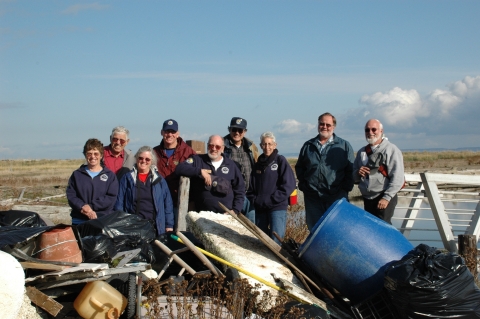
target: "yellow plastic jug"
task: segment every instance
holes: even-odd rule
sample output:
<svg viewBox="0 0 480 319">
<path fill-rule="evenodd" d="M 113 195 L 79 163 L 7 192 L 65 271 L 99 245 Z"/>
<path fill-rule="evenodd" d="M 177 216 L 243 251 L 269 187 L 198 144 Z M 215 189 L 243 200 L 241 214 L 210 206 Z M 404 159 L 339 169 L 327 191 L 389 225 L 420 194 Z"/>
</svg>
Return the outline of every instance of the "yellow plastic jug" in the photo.
<svg viewBox="0 0 480 319">
<path fill-rule="evenodd" d="M 127 305 L 127 299 L 120 292 L 104 281 L 95 281 L 91 282 L 88 282 L 74 301 L 74 308 L 81 317 L 91 319 L 116 319 L 125 309 Z"/>
</svg>

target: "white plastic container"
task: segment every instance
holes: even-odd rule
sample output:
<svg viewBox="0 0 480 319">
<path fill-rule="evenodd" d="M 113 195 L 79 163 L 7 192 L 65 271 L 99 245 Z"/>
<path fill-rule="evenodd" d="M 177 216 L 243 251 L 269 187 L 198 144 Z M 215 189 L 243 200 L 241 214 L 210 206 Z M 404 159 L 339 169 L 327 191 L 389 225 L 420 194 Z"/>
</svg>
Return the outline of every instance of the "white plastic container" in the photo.
<svg viewBox="0 0 480 319">
<path fill-rule="evenodd" d="M 125 309 L 127 305 L 127 299 L 120 292 L 104 281 L 94 281 L 92 282 L 88 282 L 74 301 L 74 307 L 79 315 L 84 318 L 93 319 L 117 318 Z"/>
</svg>

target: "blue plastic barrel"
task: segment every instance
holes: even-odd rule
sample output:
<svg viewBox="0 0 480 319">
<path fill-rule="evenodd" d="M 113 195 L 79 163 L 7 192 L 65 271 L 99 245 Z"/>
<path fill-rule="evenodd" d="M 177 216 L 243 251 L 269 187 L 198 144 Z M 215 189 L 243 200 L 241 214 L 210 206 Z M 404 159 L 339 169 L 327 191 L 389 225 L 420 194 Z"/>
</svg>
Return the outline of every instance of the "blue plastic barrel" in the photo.
<svg viewBox="0 0 480 319">
<path fill-rule="evenodd" d="M 329 284 L 354 303 L 358 303 L 367 299 L 381 290 L 383 286 L 384 272 L 391 262 L 399 260 L 413 248 L 412 244 L 393 226 L 365 211 L 351 204 L 344 198 L 334 203 L 314 226 L 313 230 L 299 249 L 299 257 Z"/>
</svg>

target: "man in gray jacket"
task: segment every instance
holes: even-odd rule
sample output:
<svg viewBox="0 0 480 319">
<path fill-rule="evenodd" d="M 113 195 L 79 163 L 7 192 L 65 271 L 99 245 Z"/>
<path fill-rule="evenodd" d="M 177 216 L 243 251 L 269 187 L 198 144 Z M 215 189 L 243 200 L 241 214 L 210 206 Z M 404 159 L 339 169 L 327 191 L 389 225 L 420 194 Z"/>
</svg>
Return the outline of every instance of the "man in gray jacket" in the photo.
<svg viewBox="0 0 480 319">
<path fill-rule="evenodd" d="M 391 222 L 397 202 L 397 193 L 403 186 L 405 181 L 404 172 L 403 157 L 401 152 L 398 147 L 391 143 L 383 135 L 383 126 L 379 120 L 371 119 L 365 124 L 365 136 L 368 144 L 357 152 L 353 167 L 353 174 L 354 182 L 358 184 L 364 201 L 364 209 L 375 216 L 391 224 Z"/>
</svg>

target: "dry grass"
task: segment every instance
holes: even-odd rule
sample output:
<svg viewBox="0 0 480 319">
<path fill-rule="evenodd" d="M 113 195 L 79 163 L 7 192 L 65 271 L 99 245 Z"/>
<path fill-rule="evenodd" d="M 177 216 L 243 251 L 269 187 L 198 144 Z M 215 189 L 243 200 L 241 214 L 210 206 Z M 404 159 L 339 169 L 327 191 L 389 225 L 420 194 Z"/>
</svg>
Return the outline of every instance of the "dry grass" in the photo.
<svg viewBox="0 0 480 319">
<path fill-rule="evenodd" d="M 75 160 L 0 160 L 0 185 L 14 187 L 39 186 L 66 185 L 70 176 L 74 170 L 80 166 L 85 161 L 82 159 Z"/>
</svg>

